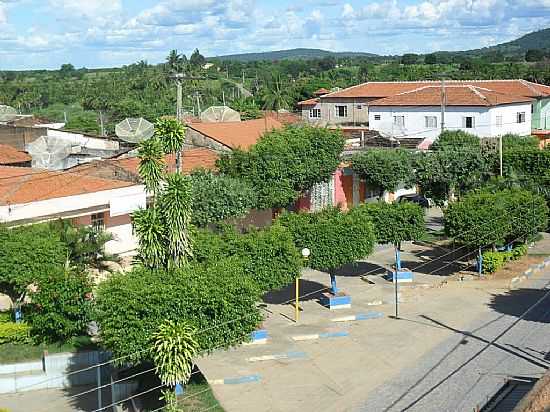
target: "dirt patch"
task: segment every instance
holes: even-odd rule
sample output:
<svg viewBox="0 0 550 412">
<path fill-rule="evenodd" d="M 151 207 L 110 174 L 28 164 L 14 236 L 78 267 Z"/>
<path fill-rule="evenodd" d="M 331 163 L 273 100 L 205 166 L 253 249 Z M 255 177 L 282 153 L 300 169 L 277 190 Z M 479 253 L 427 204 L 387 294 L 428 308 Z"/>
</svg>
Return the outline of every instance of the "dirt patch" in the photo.
<svg viewBox="0 0 550 412">
<path fill-rule="evenodd" d="M 539 264 L 543 262 L 545 258 L 544 256 L 536 256 L 526 255 L 519 260 L 506 263 L 507 264 L 489 277 L 492 279 L 510 279 L 523 274 L 529 267 L 530 265 Z"/>
</svg>

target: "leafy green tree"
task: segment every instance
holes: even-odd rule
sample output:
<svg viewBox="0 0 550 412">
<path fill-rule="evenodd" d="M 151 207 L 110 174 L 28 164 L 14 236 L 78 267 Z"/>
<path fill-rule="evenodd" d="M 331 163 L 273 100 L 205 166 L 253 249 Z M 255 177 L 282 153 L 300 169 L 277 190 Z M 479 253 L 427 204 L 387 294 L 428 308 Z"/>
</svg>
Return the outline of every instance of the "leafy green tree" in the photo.
<svg viewBox="0 0 550 412">
<path fill-rule="evenodd" d="M 31 327 L 31 334 L 40 342 L 64 342 L 73 337 L 84 334 L 91 319 L 91 285 L 85 273 L 74 271 L 57 270 L 40 277 L 35 283 L 36 291 L 30 293 L 31 303 L 26 306 L 25 311 Z"/>
<path fill-rule="evenodd" d="M 136 260 L 146 267 L 151 268 L 158 268 L 167 266 L 167 258 L 165 232 L 165 227 L 162 212 L 156 207 L 142 209 L 133 213 L 132 217 L 133 223 L 133 227 L 138 239 L 138 252 Z"/>
<path fill-rule="evenodd" d="M 514 150 L 523 149 L 539 149 L 539 141 L 536 137 L 532 136 L 522 136 L 511 134 L 507 134 L 502 136 L 503 142 L 503 150 L 509 150 L 516 149 Z"/>
<path fill-rule="evenodd" d="M 481 150 L 481 146 L 480 139 L 478 136 L 462 131 L 450 131 L 446 130 L 441 133 L 431 147 L 432 150 L 439 150 L 448 149 L 459 150 L 463 149 L 474 150 Z"/>
<path fill-rule="evenodd" d="M 373 149 L 354 155 L 352 159 L 352 166 L 355 172 L 363 177 L 366 181 L 368 185 L 379 188 L 381 197 L 385 191 L 394 191 L 401 185 L 410 186 L 414 180 L 413 157 L 409 151 L 400 150 Z"/>
<path fill-rule="evenodd" d="M 294 127 L 290 126 L 280 130 L 274 130 L 265 134 L 248 152 L 236 150 L 229 154 L 223 156 L 218 162 L 218 166 L 221 173 L 248 181 L 254 189 L 258 196 L 258 208 L 285 207 L 296 200 L 303 191 L 310 189 L 313 185 L 329 180 L 340 163 L 340 156 L 344 147 L 344 139 L 341 132 L 322 128 L 308 127 Z"/>
<path fill-rule="evenodd" d="M 271 82 L 271 84 L 263 91 L 262 97 L 264 104 L 263 108 L 270 110 L 278 111 L 282 109 L 288 109 L 290 106 L 290 97 L 287 92 L 283 86 L 280 78 L 277 78 Z"/>
<path fill-rule="evenodd" d="M 58 232 L 53 230 L 46 224 L 26 226 L 14 228 L 9 228 L 0 225 L 0 290 L 15 300 L 27 291 L 27 286 L 46 276 L 54 275 L 63 270 L 69 251 L 66 244 L 62 240 Z"/>
<path fill-rule="evenodd" d="M 372 253 L 375 241 L 374 229 L 369 216 L 357 213 L 345 213 L 336 208 L 330 208 L 320 212 L 312 213 L 287 213 L 280 216 L 277 223 L 287 228 L 292 234 L 297 249 L 309 248 L 311 252 L 308 262 L 308 266 L 314 269 L 327 272 L 331 275 L 334 290 L 336 284 L 334 271 L 342 266 L 366 257 Z"/>
<path fill-rule="evenodd" d="M 191 375 L 193 366 L 193 359 L 197 354 L 198 343 L 195 338 L 196 330 L 184 322 L 176 322 L 172 320 L 166 320 L 159 325 L 157 330 L 152 337 L 152 349 L 153 353 L 152 357 L 156 368 L 156 372 L 163 384 L 171 386 L 186 383 L 189 379 Z"/>
<path fill-rule="evenodd" d="M 252 280 L 263 293 L 286 286 L 299 276 L 302 263 L 300 254 L 294 245 L 292 235 L 286 228 L 275 225 L 271 227 L 260 230 L 250 228 L 249 232 L 242 234 L 238 233 L 235 229 L 229 226 L 222 227 L 217 233 L 207 230 L 199 230 L 194 237 L 195 251 L 194 260 L 201 263 L 210 263 L 230 257 L 237 258 L 242 266 L 244 274 Z"/>
<path fill-rule="evenodd" d="M 246 181 L 222 175 L 216 175 L 210 171 L 200 169 L 195 171 L 190 175 L 193 194 L 192 201 L 192 223 L 200 227 L 204 227 L 212 223 L 217 223 L 233 217 L 241 217 L 247 214 L 256 204 L 256 194 L 251 186 Z"/>
<path fill-rule="evenodd" d="M 425 232 L 425 214 L 423 209 L 419 205 L 407 202 L 401 203 L 393 203 L 380 202 L 376 203 L 367 203 L 351 209 L 350 213 L 355 214 L 364 215 L 372 220 L 377 243 L 397 245 L 404 241 L 411 241 L 420 240 L 423 236 Z"/>
<path fill-rule="evenodd" d="M 198 344 L 197 351 L 208 351 L 237 344 L 247 339 L 250 333 L 255 330 L 262 318 L 256 306 L 260 293 L 254 282 L 243 273 L 243 269 L 238 259 L 228 258 L 212 262 L 208 265 L 202 264 L 189 265 L 176 270 L 153 270 L 137 267 L 127 274 L 116 274 L 98 286 L 95 307 L 95 318 L 99 326 L 101 342 L 105 349 L 113 352 L 114 357 L 127 356 L 124 361 L 135 364 L 152 359 L 152 353 L 149 349 L 152 337 L 162 322 L 169 320 L 176 322 L 184 322 L 197 331 L 195 337 Z"/>
<path fill-rule="evenodd" d="M 437 64 L 438 62 L 438 57 L 436 53 L 432 53 L 424 56 L 424 63 L 430 65 Z"/>
<path fill-rule="evenodd" d="M 472 192 L 458 202 L 451 204 L 445 211 L 445 232 L 458 242 L 476 247 L 480 247 L 493 245 L 500 246 L 520 238 L 529 238 L 539 231 L 546 229 L 548 222 L 548 208 L 543 197 L 521 189 L 508 189 L 504 190 Z"/>
<path fill-rule="evenodd" d="M 401 63 L 405 65 L 410 65 L 418 63 L 419 57 L 417 54 L 409 53 L 405 54 L 401 57 Z"/>
<path fill-rule="evenodd" d="M 250 99 L 239 99 L 234 101 L 230 103 L 230 107 L 239 112 L 241 116 L 241 120 L 249 120 L 261 118 L 263 115 L 255 101 L 249 98 Z"/>
<path fill-rule="evenodd" d="M 530 62 L 535 62 L 543 60 L 545 56 L 545 52 L 543 50 L 539 49 L 528 49 L 525 55 L 525 61 Z"/>
<path fill-rule="evenodd" d="M 195 49 L 191 55 L 189 61 L 190 65 L 196 68 L 201 68 L 206 62 L 206 60 L 203 55 L 201 55 L 198 49 Z"/>
</svg>

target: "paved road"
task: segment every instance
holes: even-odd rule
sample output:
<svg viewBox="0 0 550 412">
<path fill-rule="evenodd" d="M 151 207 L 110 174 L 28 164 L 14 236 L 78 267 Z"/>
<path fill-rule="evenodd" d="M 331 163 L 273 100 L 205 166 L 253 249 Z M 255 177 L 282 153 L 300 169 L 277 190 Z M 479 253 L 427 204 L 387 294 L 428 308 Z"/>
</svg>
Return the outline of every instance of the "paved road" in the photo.
<svg viewBox="0 0 550 412">
<path fill-rule="evenodd" d="M 425 412 L 460 411 L 473 411 L 476 406 L 482 406 L 503 384 L 507 377 L 540 376 L 550 365 L 550 270 L 530 281 L 522 283 L 519 289 L 495 300 L 492 312 L 477 321 L 466 330 L 458 331 L 421 358 L 412 369 L 405 371 L 397 378 L 372 391 L 366 402 L 357 409 L 362 412 L 419 411 Z M 416 317 L 402 322 L 421 322 L 438 327 L 452 329 L 453 325 L 444 324 L 433 318 Z M 538 301 L 541 302 L 521 319 L 522 314 Z"/>
</svg>

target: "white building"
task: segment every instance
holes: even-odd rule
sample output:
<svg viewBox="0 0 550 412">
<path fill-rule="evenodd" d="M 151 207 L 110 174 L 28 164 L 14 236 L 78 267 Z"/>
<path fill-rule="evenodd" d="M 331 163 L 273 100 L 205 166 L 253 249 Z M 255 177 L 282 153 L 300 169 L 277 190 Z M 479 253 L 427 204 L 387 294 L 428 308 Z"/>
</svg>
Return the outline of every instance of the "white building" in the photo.
<svg viewBox="0 0 550 412">
<path fill-rule="evenodd" d="M 106 244 L 106 252 L 113 254 L 124 254 L 133 252 L 138 244 L 133 232 L 130 214 L 138 209 L 146 207 L 146 193 L 143 185 L 124 181 L 100 178 L 76 172 L 53 172 L 21 167 L 0 166 L 0 223 L 15 226 L 50 221 L 58 219 L 67 219 L 76 224 L 89 225 L 104 229 L 112 234 L 114 239 Z"/>
<path fill-rule="evenodd" d="M 443 89 L 439 86 L 427 85 L 388 97 L 370 102 L 369 107 L 369 129 L 378 131 L 382 134 L 396 138 L 411 137 L 423 138 L 434 141 L 442 131 L 442 99 L 444 103 L 444 130 L 461 130 L 482 137 L 495 137 L 509 133 L 520 135 L 531 135 L 531 116 L 532 98 L 496 92 L 479 86 L 454 84 L 448 86 Z"/>
</svg>

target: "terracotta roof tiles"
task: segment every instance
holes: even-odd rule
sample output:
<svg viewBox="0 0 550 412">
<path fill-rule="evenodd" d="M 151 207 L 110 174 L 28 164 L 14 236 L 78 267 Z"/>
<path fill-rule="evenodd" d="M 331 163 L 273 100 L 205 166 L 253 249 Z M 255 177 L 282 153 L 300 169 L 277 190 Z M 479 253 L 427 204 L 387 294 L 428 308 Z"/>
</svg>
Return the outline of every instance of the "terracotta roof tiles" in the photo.
<svg viewBox="0 0 550 412">
<path fill-rule="evenodd" d="M 24 152 L 20 151 L 13 147 L 9 145 L 0 144 L 0 165 L 7 165 L 28 162 L 32 160 L 31 156 Z"/>
</svg>

